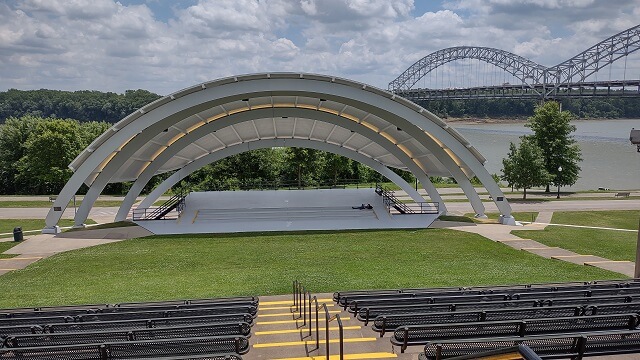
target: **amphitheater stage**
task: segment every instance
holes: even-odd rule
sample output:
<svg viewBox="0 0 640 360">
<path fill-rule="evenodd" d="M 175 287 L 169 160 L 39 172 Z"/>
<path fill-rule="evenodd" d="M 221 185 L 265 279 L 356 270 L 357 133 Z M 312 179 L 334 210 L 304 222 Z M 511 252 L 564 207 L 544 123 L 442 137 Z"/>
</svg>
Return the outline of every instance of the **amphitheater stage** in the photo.
<svg viewBox="0 0 640 360">
<path fill-rule="evenodd" d="M 152 220 L 134 221 L 139 225 L 156 234 L 215 233 L 277 231 L 366 229 L 428 228 L 439 214 L 393 214 L 388 211 L 381 196 L 372 189 L 319 189 L 315 190 L 228 191 L 214 192 L 192 192 L 185 199 L 184 209 L 176 220 Z M 353 209 L 363 204 L 371 204 L 373 209 Z"/>
</svg>

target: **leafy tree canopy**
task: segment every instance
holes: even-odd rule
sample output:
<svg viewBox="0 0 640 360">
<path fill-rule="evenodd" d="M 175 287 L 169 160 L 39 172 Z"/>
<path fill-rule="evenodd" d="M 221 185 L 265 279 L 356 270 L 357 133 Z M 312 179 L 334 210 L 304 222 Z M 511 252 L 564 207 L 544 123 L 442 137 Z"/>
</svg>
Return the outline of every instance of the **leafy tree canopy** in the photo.
<svg viewBox="0 0 640 360">
<path fill-rule="evenodd" d="M 551 177 L 544 167 L 544 160 L 542 155 L 542 151 L 531 137 L 523 136 L 518 147 L 514 143 L 510 143 L 510 150 L 506 158 L 503 159 L 502 180 L 506 181 L 509 186 L 523 189 L 523 199 L 526 199 L 526 190 L 533 187 L 547 184 Z"/>
<path fill-rule="evenodd" d="M 536 107 L 533 116 L 529 118 L 526 126 L 530 127 L 534 133 L 531 137 L 542 151 L 542 155 L 544 160 L 544 167 L 548 173 L 552 176 L 546 184 L 548 189 L 549 184 L 553 184 L 556 186 L 569 186 L 575 184 L 579 177 L 580 168 L 578 164 L 582 159 L 579 146 L 571 134 L 577 128 L 570 123 L 575 117 L 568 111 L 561 111 L 560 106 L 557 102 L 549 101 L 540 106 Z"/>
</svg>

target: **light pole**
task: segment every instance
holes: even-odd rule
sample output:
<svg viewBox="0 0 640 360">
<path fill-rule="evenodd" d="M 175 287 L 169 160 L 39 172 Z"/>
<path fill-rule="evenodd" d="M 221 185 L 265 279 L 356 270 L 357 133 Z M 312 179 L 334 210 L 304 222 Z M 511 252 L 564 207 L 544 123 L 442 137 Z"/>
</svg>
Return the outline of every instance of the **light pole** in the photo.
<svg viewBox="0 0 640 360">
<path fill-rule="evenodd" d="M 640 220 L 639 222 L 637 239 L 636 248 L 636 258 L 634 272 L 634 277 L 636 278 L 640 277 Z M 640 154 L 640 129 L 636 129 L 632 128 L 630 134 L 630 139 L 631 143 L 637 147 L 637 150 Z"/>
<path fill-rule="evenodd" d="M 558 181 L 558 188 L 557 195 L 557 199 L 560 199 L 560 184 Z M 558 177 L 560 177 L 560 174 L 562 170 L 562 166 L 559 166 L 558 169 Z"/>
</svg>

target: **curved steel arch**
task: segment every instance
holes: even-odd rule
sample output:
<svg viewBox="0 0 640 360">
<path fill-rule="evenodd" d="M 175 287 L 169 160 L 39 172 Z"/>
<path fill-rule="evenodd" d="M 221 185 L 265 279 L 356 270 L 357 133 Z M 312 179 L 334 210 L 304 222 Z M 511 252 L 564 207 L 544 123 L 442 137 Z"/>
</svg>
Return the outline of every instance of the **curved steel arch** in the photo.
<svg viewBox="0 0 640 360">
<path fill-rule="evenodd" d="M 156 187 L 139 205 L 140 209 L 149 207 L 161 196 L 175 184 L 187 176 L 206 165 L 230 156 L 253 150 L 274 147 L 302 147 L 325 151 L 344 156 L 364 164 L 370 167 L 397 185 L 411 196 L 415 202 L 424 201 L 418 192 L 402 178 L 387 167 L 373 159 L 356 152 L 337 145 L 316 140 L 290 139 L 262 139 L 233 145 L 219 151 L 208 154 L 190 163 L 173 174 Z M 114 221 L 124 221 L 140 191 L 131 191 L 132 197 L 123 201 Z M 446 208 L 440 207 L 440 213 L 446 212 Z"/>
<path fill-rule="evenodd" d="M 550 79 L 559 84 L 566 83 L 577 82 L 573 79 L 577 76 L 580 82 L 601 69 L 611 64 L 621 58 L 640 49 L 640 25 L 636 25 L 610 37 L 596 44 L 577 55 L 559 64 L 547 69 Z"/>
<path fill-rule="evenodd" d="M 135 199 L 146 184 L 160 167 L 187 146 L 198 139 L 223 128 L 244 122 L 267 117 L 297 117 L 315 119 L 340 126 L 364 136 L 382 146 L 406 165 L 410 172 L 418 179 L 433 201 L 443 203 L 442 199 L 428 177 L 426 173 L 422 171 L 418 164 L 394 144 L 378 133 L 353 121 L 334 114 L 301 108 L 268 108 L 236 113 L 209 123 L 200 127 L 179 139 L 161 153 L 140 175 L 125 198 L 125 202 L 132 204 Z M 106 181 L 95 182 L 97 187 L 91 186 L 75 216 L 75 225 L 79 226 L 83 224 L 86 219 L 93 204 L 103 189 Z M 119 154 L 126 159 L 129 155 L 124 147 Z M 102 174 L 107 179 L 113 172 L 106 169 Z M 484 214 L 484 207 L 481 211 L 474 205 L 474 210 L 479 211 L 480 215 Z M 318 141 L 310 139 L 307 141 Z"/>
<path fill-rule="evenodd" d="M 398 149 L 392 149 L 396 145 L 367 127 L 339 115 L 302 108 L 287 107 L 279 107 L 271 109 L 261 109 L 233 114 L 202 126 L 178 140 L 160 154 L 138 177 L 123 201 L 131 206 L 144 187 L 159 168 L 187 145 L 210 133 L 228 126 L 258 119 L 268 115 L 275 117 L 294 117 L 307 118 L 336 124 L 375 141 L 387 149 L 407 165 L 413 161 Z M 469 200 L 476 214 L 480 216 L 484 215 L 485 209 L 480 198 L 468 178 L 453 161 L 449 159 L 443 150 L 428 138 L 429 143 L 434 145 L 434 150 L 441 150 L 436 152 L 445 163 Z M 421 174 L 419 169 L 412 165 L 409 169 L 419 180 L 433 201 L 442 203 L 442 211 L 446 212 L 446 208 L 440 196 L 425 174 Z M 92 205 L 96 198 L 86 196 L 83 201 L 86 206 L 81 206 L 76 215 L 75 222 L 78 226 L 85 221 Z M 119 212 L 118 219 L 127 214 Z M 288 139 L 291 137 L 279 137 Z"/>
<path fill-rule="evenodd" d="M 399 76 L 388 84 L 389 91 L 408 90 L 418 81 L 434 69 L 452 61 L 463 59 L 478 59 L 494 65 L 501 68 L 526 83 L 528 79 L 532 79 L 536 82 L 543 81 L 547 68 L 528 59 L 504 50 L 485 47 L 459 46 L 439 50 L 424 57 L 412 65 Z"/>
<path fill-rule="evenodd" d="M 493 48 L 465 46 L 453 47 L 439 50 L 424 57 L 412 65 L 399 76 L 388 84 L 389 91 L 409 90 L 417 81 L 436 68 L 452 61 L 463 59 L 476 59 L 485 61 L 501 68 L 528 85 L 539 83 L 554 85 L 544 95 L 550 94 L 558 85 L 576 82 L 583 82 L 587 78 L 603 68 L 622 58 L 640 49 L 640 25 L 636 25 L 610 37 L 594 45 L 573 57 L 552 67 L 546 67 L 530 60 L 507 51 Z"/>
<path fill-rule="evenodd" d="M 503 197 L 502 193 L 482 164 L 483 158 L 467 141 L 436 117 L 415 104 L 381 90 L 348 80 L 325 76 L 308 74 L 279 73 L 275 74 L 259 74 L 240 76 L 202 84 L 180 91 L 148 105 L 124 119 L 94 141 L 70 166 L 76 170 L 65 186 L 50 210 L 46 220 L 48 228 L 56 224 L 68 202 L 85 180 L 91 181 L 94 174 L 98 174 L 99 183 L 92 183 L 89 191 L 99 193 L 109 178 L 109 172 L 120 168 L 126 160 L 126 149 L 137 149 L 168 127 L 186 117 L 195 115 L 200 111 L 248 97 L 281 96 L 304 96 L 325 98 L 373 115 L 403 130 L 417 141 L 423 144 L 431 139 L 445 151 L 448 158 L 459 166 L 465 166 L 468 171 L 478 176 L 494 199 Z M 503 216 L 510 218 L 511 209 L 506 201 L 496 203 Z"/>
<path fill-rule="evenodd" d="M 133 204 L 133 202 L 153 175 L 168 161 L 180 151 L 189 144 L 208 134 L 229 126 L 266 117 L 296 117 L 313 119 L 335 124 L 364 136 L 382 146 L 404 163 L 412 174 L 418 179 L 432 200 L 442 204 L 442 210 L 446 213 L 446 207 L 436 188 L 431 183 L 426 173 L 421 171 L 420 164 L 414 164 L 415 160 L 409 157 L 386 138 L 367 127 L 335 114 L 303 108 L 289 107 L 278 107 L 240 112 L 232 114 L 200 127 L 182 137 L 166 149 L 162 151 L 138 177 L 136 181 L 125 198 L 125 203 Z M 425 137 L 425 141 L 434 152 L 447 167 L 469 200 L 475 213 L 481 217 L 486 212 L 483 203 L 469 179 L 442 148 L 437 145 L 431 138 Z M 87 218 L 94 203 L 115 170 L 110 166 L 118 163 L 114 162 L 105 168 L 91 186 L 75 216 L 75 226 L 81 226 Z M 126 159 L 136 150 L 135 144 L 131 143 L 121 149 L 117 156 Z"/>
</svg>

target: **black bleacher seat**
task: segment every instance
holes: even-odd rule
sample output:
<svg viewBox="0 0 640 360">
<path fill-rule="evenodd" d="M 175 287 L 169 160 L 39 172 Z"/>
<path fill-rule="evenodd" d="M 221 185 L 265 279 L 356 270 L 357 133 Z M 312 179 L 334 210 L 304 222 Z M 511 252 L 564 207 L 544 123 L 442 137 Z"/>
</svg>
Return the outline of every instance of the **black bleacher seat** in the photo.
<svg viewBox="0 0 640 360">
<path fill-rule="evenodd" d="M 544 335 L 524 337 L 482 338 L 459 340 L 451 340 L 435 341 L 425 345 L 424 352 L 420 353 L 418 359 L 425 360 L 438 360 L 473 354 L 519 345 L 526 345 L 542 357 L 546 359 L 561 358 L 574 358 L 578 359 L 584 356 L 596 356 L 626 354 L 640 352 L 640 330 L 628 330 L 626 331 L 596 332 L 592 333 L 552 335 Z"/>
<path fill-rule="evenodd" d="M 237 336 L 218 336 L 214 337 L 203 337 L 115 342 L 43 347 L 7 348 L 0 348 L 0 359 L 57 360 L 113 359 L 154 358 L 180 356 L 203 355 L 226 353 L 246 354 L 249 350 L 249 343 L 247 337 Z"/>
<path fill-rule="evenodd" d="M 638 324 L 638 314 L 616 314 L 594 316 L 551 318 L 541 318 L 521 320 L 492 321 L 421 325 L 412 325 L 400 327 L 395 330 L 390 342 L 394 345 L 399 346 L 403 353 L 409 345 L 420 345 L 439 340 L 451 340 L 471 338 L 479 338 L 541 335 L 556 334 L 560 333 L 564 334 L 594 331 L 605 331 L 634 330 Z"/>
<path fill-rule="evenodd" d="M 66 332 L 39 334 L 21 335 L 12 335 L 7 337 L 4 341 L 4 347 L 10 348 L 21 347 L 29 347 L 52 346 L 107 342 L 180 338 L 194 337 L 234 335 L 248 337 L 250 336 L 251 326 L 246 323 L 216 323 L 218 324 L 178 326 L 138 329 L 116 329 L 96 331 L 72 332 Z"/>
</svg>

